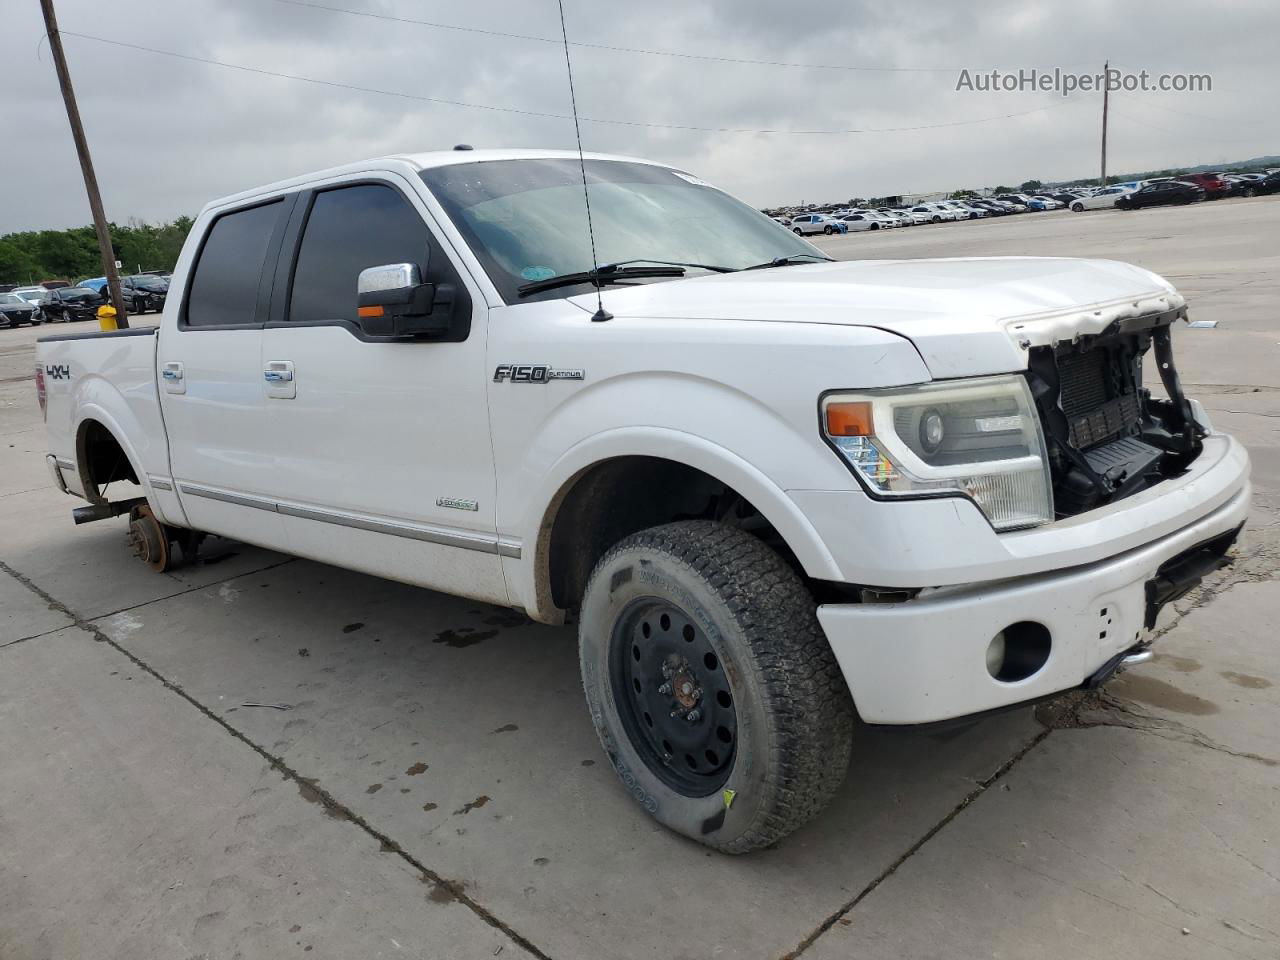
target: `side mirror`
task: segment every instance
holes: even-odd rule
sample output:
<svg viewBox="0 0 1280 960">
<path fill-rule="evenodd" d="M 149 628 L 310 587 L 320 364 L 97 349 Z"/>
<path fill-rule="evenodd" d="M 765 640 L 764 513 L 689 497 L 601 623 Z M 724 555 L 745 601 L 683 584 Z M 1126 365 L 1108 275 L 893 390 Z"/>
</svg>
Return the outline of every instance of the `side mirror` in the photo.
<svg viewBox="0 0 1280 960">
<path fill-rule="evenodd" d="M 420 269 L 417 264 L 399 263 L 366 268 L 359 273 L 357 284 L 357 312 L 362 326 L 371 334 L 403 337 L 440 335 L 449 331 L 452 309 L 451 298 L 437 297 L 448 292 L 443 286 L 438 290 L 435 284 L 422 282 Z"/>
</svg>

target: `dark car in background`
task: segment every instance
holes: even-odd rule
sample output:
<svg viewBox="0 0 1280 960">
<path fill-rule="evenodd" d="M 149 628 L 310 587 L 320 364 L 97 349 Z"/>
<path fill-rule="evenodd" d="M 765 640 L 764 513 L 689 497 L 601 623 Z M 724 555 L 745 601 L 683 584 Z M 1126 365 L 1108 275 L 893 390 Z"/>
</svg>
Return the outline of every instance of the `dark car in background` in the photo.
<svg viewBox="0 0 1280 960">
<path fill-rule="evenodd" d="M 1219 173 L 1199 173 L 1197 174 L 1190 174 L 1177 178 L 1181 182 L 1195 185 L 1204 192 L 1204 198 L 1208 200 L 1216 200 L 1228 195 L 1228 184 L 1224 182 Z"/>
<path fill-rule="evenodd" d="M 1168 180 L 1150 183 L 1133 192 L 1120 196 L 1115 202 L 1115 208 L 1123 210 L 1128 210 L 1151 206 L 1192 203 L 1203 200 L 1205 195 L 1204 190 L 1197 185 L 1175 180 Z"/>
<path fill-rule="evenodd" d="M 31 303 L 12 293 L 0 293 L 0 325 L 13 328 L 22 324 L 39 325 L 43 320 L 43 315 L 38 305 Z"/>
<path fill-rule="evenodd" d="M 151 275 L 135 275 L 121 278 L 121 294 L 130 312 L 136 314 L 162 311 L 167 297 L 168 285 L 167 279 Z"/>
<path fill-rule="evenodd" d="M 107 303 L 107 299 L 98 292 L 86 287 L 64 287 L 51 290 L 44 306 L 44 312 L 48 320 L 75 321 L 96 319 L 97 308 Z"/>
<path fill-rule="evenodd" d="M 1247 197 L 1269 195 L 1280 193 L 1280 170 L 1266 175 L 1259 179 L 1252 179 L 1245 181 L 1241 189 L 1241 195 Z"/>
</svg>

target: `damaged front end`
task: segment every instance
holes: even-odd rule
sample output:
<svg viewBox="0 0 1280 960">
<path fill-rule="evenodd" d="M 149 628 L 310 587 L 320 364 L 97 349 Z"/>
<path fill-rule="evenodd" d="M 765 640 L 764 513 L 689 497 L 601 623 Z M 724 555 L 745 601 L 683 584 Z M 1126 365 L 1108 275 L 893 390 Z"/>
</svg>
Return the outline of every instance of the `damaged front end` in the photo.
<svg viewBox="0 0 1280 960">
<path fill-rule="evenodd" d="M 1185 306 L 1166 311 L 1118 320 L 1098 334 L 1082 336 L 1053 346 L 1033 347 L 1029 352 L 1028 378 L 1048 445 L 1056 517 L 1073 516 L 1131 495 L 1181 473 L 1200 455 L 1205 429 L 1195 420 L 1190 402 L 1185 398 L 1172 358 L 1171 325 L 1186 314 Z M 1142 383 L 1142 363 L 1149 350 L 1154 356 L 1168 399 L 1154 397 Z"/>
</svg>

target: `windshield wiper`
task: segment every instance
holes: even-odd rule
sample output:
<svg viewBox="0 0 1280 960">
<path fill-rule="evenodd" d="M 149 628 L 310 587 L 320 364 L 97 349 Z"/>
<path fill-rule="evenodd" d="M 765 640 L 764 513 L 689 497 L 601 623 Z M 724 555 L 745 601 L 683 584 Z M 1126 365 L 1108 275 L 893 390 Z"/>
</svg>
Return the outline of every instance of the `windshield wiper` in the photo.
<svg viewBox="0 0 1280 960">
<path fill-rule="evenodd" d="M 543 291 L 576 284 L 590 284 L 598 287 L 606 284 L 621 283 L 631 279 L 662 277 L 681 277 L 686 272 L 683 266 L 620 267 L 616 264 L 605 264 L 594 270 L 574 272 L 531 282 L 518 286 L 517 291 L 521 297 Z"/>
<path fill-rule="evenodd" d="M 659 260 L 644 258 L 637 258 L 618 262 L 599 268 L 602 270 L 640 263 L 703 269 L 711 272 L 722 273 L 736 272 L 741 268 L 693 262 Z"/>
<path fill-rule="evenodd" d="M 815 254 L 802 253 L 776 258 L 771 261 L 750 266 L 743 269 L 752 270 L 779 267 L 805 262 L 799 258 L 806 258 L 820 262 L 835 262 L 834 258 L 820 256 Z"/>
</svg>

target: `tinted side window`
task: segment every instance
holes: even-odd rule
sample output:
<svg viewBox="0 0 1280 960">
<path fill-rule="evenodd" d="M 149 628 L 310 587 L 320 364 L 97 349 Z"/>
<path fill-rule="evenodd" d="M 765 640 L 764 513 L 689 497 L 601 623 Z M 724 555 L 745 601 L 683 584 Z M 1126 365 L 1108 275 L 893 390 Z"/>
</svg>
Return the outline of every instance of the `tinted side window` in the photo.
<svg viewBox="0 0 1280 960">
<path fill-rule="evenodd" d="M 357 277 L 364 268 L 393 263 L 417 263 L 425 278 L 430 231 L 421 216 L 397 190 L 380 184 L 362 184 L 328 190 L 317 194 L 305 226 L 295 268 L 288 319 L 295 322 L 341 319 L 357 321 Z"/>
<path fill-rule="evenodd" d="M 193 274 L 185 319 L 188 326 L 196 327 L 251 323 L 255 321 L 258 292 L 270 240 L 281 209 L 281 201 L 277 200 L 266 204 L 222 215 L 213 224 L 206 238 Z"/>
</svg>

